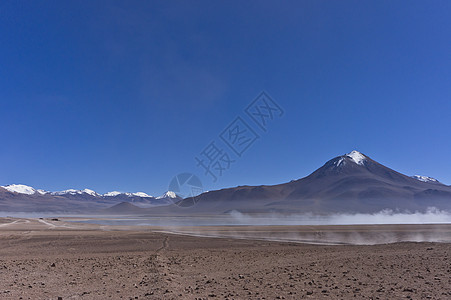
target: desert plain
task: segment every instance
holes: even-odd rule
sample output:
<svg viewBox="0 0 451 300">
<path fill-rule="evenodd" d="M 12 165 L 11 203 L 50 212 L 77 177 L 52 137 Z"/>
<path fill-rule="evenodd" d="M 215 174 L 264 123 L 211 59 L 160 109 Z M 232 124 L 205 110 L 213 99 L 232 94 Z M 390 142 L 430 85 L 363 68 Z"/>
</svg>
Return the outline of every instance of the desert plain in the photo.
<svg viewBox="0 0 451 300">
<path fill-rule="evenodd" d="M 0 218 L 0 299 L 372 299 L 451 299 L 451 225 L 358 225 L 324 226 L 198 226 L 171 228 L 152 226 L 111 226 L 70 222 L 64 219 Z"/>
</svg>

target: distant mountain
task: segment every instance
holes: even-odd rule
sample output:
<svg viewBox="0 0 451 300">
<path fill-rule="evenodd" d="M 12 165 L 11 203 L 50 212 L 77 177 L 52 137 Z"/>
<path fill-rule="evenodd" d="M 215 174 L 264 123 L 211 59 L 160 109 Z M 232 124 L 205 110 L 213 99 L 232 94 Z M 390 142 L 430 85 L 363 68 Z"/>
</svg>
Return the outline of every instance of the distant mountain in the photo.
<svg viewBox="0 0 451 300">
<path fill-rule="evenodd" d="M 100 195 L 94 191 L 89 189 L 79 190 L 71 189 L 67 189 L 69 190 L 66 190 L 58 192 L 53 192 L 50 194 L 55 195 L 61 196 L 68 195 L 81 195 L 85 194 L 96 197 Z"/>
<path fill-rule="evenodd" d="M 198 203 L 193 206 L 179 211 L 185 213 L 218 213 L 236 210 L 243 212 L 275 212 L 292 213 L 315 212 L 320 213 L 343 212 L 376 212 L 384 209 L 405 210 L 423 210 L 433 206 L 443 209 L 451 209 L 451 187 L 439 183 L 435 180 L 421 180 L 407 176 L 388 168 L 357 151 L 353 151 L 347 154 L 333 158 L 307 177 L 287 183 L 275 185 L 249 186 L 241 186 L 204 193 L 192 199 L 192 203 Z M 171 213 L 169 206 L 153 209 L 154 213 Z"/>
<path fill-rule="evenodd" d="M 165 199 L 163 198 L 176 199 L 181 197 L 177 196 L 175 192 L 171 191 L 168 191 L 166 192 L 162 195 L 156 198 L 157 199 Z"/>
<path fill-rule="evenodd" d="M 116 191 L 112 191 L 114 192 L 109 192 L 102 195 L 105 197 L 113 197 L 121 195 L 129 197 L 134 197 L 134 196 L 146 198 L 154 198 L 154 197 L 147 194 L 143 192 L 129 193 L 123 193 Z"/>
<path fill-rule="evenodd" d="M 138 207 L 147 208 L 162 205 L 167 205 L 173 203 L 172 192 L 168 192 L 158 197 L 154 197 L 142 192 L 130 193 L 112 192 L 102 195 L 90 189 L 79 190 L 71 189 L 56 192 L 52 192 L 36 189 L 32 187 L 20 184 L 14 184 L 6 186 L 0 186 L 0 211 L 9 212 L 50 212 L 54 211 L 70 213 L 72 212 L 83 213 L 87 211 L 92 212 L 110 207 L 123 202 L 132 203 Z"/>
<path fill-rule="evenodd" d="M 3 188 L 10 192 L 14 193 L 32 195 L 38 193 L 43 195 L 49 192 L 42 190 L 37 190 L 29 186 L 24 185 L 20 184 L 12 184 L 14 185 L 2 186 L 2 188 Z"/>
</svg>

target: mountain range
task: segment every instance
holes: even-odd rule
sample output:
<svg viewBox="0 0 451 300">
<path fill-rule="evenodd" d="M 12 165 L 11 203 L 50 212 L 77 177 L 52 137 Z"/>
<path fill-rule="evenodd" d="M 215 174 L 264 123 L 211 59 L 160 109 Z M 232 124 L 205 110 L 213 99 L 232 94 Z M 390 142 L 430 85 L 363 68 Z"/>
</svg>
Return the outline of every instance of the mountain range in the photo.
<svg viewBox="0 0 451 300">
<path fill-rule="evenodd" d="M 417 175 L 408 176 L 395 171 L 373 160 L 369 157 L 357 151 L 353 151 L 347 154 L 336 157 L 328 161 L 321 167 L 306 177 L 283 184 L 252 186 L 242 186 L 206 192 L 193 198 L 182 199 L 173 192 L 168 192 L 158 198 L 141 193 L 126 193 L 112 192 L 100 195 L 91 190 L 69 190 L 53 193 L 17 185 L 0 187 L 0 211 L 72 211 L 80 212 L 96 209 L 107 213 L 142 214 L 154 215 L 167 214 L 195 214 L 226 213 L 234 210 L 249 213 L 265 213 L 269 212 L 286 213 L 332 213 L 336 212 L 369 213 L 387 209 L 406 211 L 423 211 L 430 207 L 434 207 L 447 210 L 451 210 L 451 186 L 446 185 L 431 177 Z"/>
<path fill-rule="evenodd" d="M 90 189 L 79 190 L 71 189 L 55 192 L 50 192 L 20 184 L 14 184 L 6 186 L 0 186 L 0 211 L 7 212 L 59 212 L 74 213 L 97 212 L 120 203 L 130 203 L 139 208 L 147 208 L 162 205 L 168 205 L 176 201 L 182 200 L 175 193 L 169 191 L 158 197 L 154 197 L 142 192 L 130 193 L 124 193 L 115 191 L 106 193 L 102 195 Z"/>
</svg>

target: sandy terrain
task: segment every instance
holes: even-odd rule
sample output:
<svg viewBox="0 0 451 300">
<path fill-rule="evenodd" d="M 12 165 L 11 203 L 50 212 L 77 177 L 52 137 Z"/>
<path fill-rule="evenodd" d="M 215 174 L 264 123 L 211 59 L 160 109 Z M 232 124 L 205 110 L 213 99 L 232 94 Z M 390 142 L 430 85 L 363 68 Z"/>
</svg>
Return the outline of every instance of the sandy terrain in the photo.
<svg viewBox="0 0 451 300">
<path fill-rule="evenodd" d="M 127 299 L 352 299 L 403 299 L 451 299 L 451 243 L 414 243 L 410 242 L 373 245 L 314 245 L 298 243 L 242 239 L 198 237 L 156 232 L 165 228 L 133 227 L 118 227 L 70 223 L 62 221 L 2 218 L 0 222 L 0 299 Z M 189 232 L 201 235 L 217 234 L 221 231 L 223 236 L 240 234 L 244 237 L 256 234 L 263 238 L 278 231 L 288 236 L 302 232 L 309 237 L 337 237 L 337 233 L 352 232 L 352 236 L 365 237 L 369 234 L 384 235 L 389 231 L 396 231 L 395 237 L 409 231 L 409 227 L 335 227 L 291 226 L 287 227 L 261 228 L 191 228 Z M 410 232 L 421 232 L 423 237 L 432 232 L 440 231 L 440 236 L 446 236 L 450 229 L 449 225 L 416 225 L 410 228 Z"/>
</svg>

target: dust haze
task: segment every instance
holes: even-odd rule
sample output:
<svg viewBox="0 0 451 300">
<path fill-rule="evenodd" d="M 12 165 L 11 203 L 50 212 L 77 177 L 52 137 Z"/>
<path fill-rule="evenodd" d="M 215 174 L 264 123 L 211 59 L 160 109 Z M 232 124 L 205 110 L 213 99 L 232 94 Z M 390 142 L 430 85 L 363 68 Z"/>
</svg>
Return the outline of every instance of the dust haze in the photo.
<svg viewBox="0 0 451 300">
<path fill-rule="evenodd" d="M 359 225 L 366 224 L 370 225 L 377 224 L 442 224 L 451 223 L 451 213 L 447 211 L 438 209 L 434 207 L 430 207 L 424 212 L 397 212 L 389 209 L 370 214 L 362 213 L 340 213 L 321 215 L 309 213 L 301 214 L 277 214 L 277 213 L 261 215 L 245 214 L 235 211 L 231 212 L 230 216 L 236 221 L 236 225 Z"/>
<path fill-rule="evenodd" d="M 390 210 L 385 210 L 371 214 L 341 214 L 317 215 L 309 213 L 293 215 L 279 214 L 266 214 L 262 215 L 246 214 L 234 211 L 229 214 L 230 219 L 222 218 L 215 224 L 201 226 L 193 220 L 193 224 L 185 224 L 185 226 L 168 226 L 164 231 L 174 233 L 198 236 L 243 239 L 252 239 L 301 243 L 339 245 L 351 244 L 360 245 L 370 245 L 403 242 L 432 242 L 451 243 L 451 213 L 432 207 L 423 212 L 397 212 Z"/>
<path fill-rule="evenodd" d="M 451 243 L 451 212 L 431 207 L 424 212 L 417 212 L 385 210 L 371 214 L 357 213 L 338 213 L 323 215 L 310 213 L 298 214 L 280 214 L 276 213 L 254 214 L 249 214 L 233 211 L 227 214 L 190 216 L 161 216 L 157 217 L 143 216 L 115 216 L 111 215 L 95 216 L 65 216 L 52 213 L 22 213 L 0 212 L 0 215 L 23 218 L 58 217 L 63 217 L 66 221 L 96 224 L 116 227 L 131 226 L 136 226 L 144 230 L 148 230 L 176 234 L 207 237 L 262 240 L 300 243 L 337 245 L 348 244 L 369 245 L 402 242 L 434 242 Z"/>
</svg>

